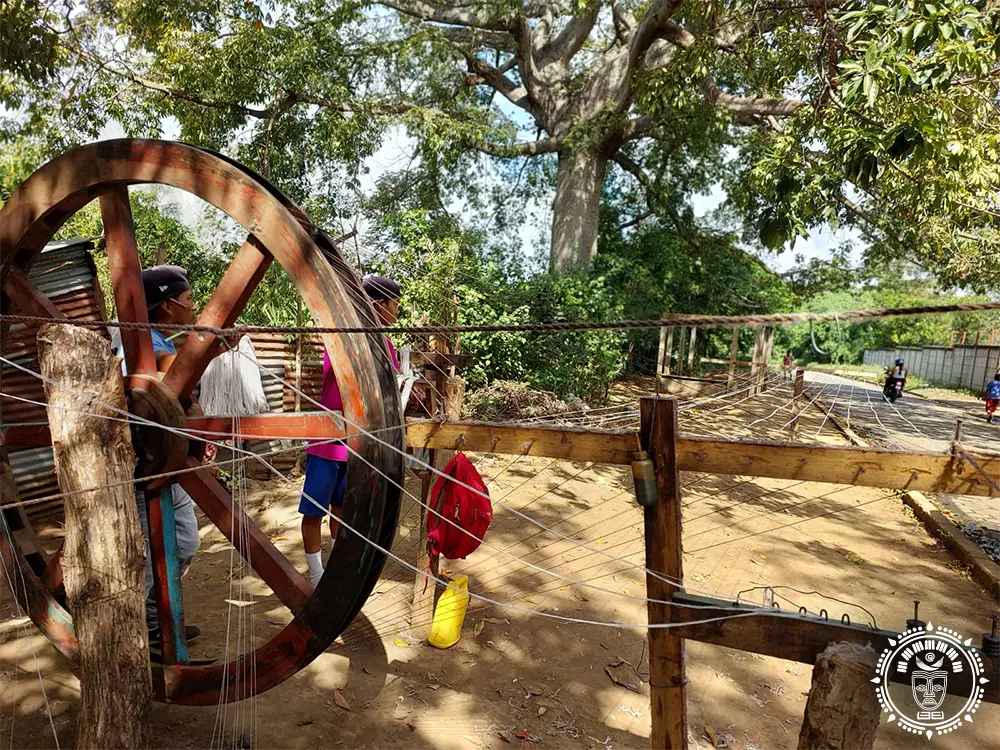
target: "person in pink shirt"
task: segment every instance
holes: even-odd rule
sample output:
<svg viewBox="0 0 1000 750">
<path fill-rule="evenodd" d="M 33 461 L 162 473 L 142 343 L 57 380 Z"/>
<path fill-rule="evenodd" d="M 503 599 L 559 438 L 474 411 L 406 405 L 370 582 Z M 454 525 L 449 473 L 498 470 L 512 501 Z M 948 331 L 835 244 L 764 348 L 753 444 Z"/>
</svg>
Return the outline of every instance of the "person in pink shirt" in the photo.
<svg viewBox="0 0 1000 750">
<path fill-rule="evenodd" d="M 331 511 L 329 524 L 332 542 L 336 540 L 339 530 L 338 518 L 343 518 L 343 507 L 346 488 L 348 449 L 343 443 L 323 443 L 309 446 L 306 450 L 307 456 L 305 480 L 299 510 L 302 515 L 301 530 L 306 557 L 310 584 L 315 588 L 323 574 L 321 547 L 323 518 Z M 363 287 L 370 298 L 381 325 L 391 325 L 397 319 L 400 288 L 393 280 L 378 275 L 364 278 Z M 324 351 L 323 384 L 320 402 L 326 409 L 341 411 L 344 404 L 328 352 Z M 399 366 L 395 350 L 390 340 L 386 337 L 390 359 L 398 372 Z"/>
</svg>

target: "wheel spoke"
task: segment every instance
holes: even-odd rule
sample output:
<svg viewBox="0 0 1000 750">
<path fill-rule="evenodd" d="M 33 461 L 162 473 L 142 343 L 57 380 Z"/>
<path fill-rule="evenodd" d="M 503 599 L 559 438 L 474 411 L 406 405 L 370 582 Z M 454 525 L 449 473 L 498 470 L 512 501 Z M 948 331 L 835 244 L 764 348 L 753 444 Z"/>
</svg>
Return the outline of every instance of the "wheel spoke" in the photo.
<svg viewBox="0 0 1000 750">
<path fill-rule="evenodd" d="M 295 614 L 306 602 L 313 593 L 305 578 L 274 545 L 252 519 L 233 501 L 231 496 L 216 478 L 206 468 L 180 475 L 180 482 L 202 510 L 282 602 Z M 196 459 L 189 457 L 187 462 L 188 468 L 195 468 L 200 465 Z"/>
<path fill-rule="evenodd" d="M 40 292 L 26 275 L 19 269 L 14 268 L 10 273 L 4 285 L 4 290 L 21 312 L 26 315 L 51 318 L 66 319 L 66 317 L 49 298 Z"/>
<path fill-rule="evenodd" d="M 47 425 L 18 425 L 5 428 L 0 435 L 0 445 L 9 448 L 17 448 L 40 447 L 51 445 L 51 438 L 49 429 Z"/>
<path fill-rule="evenodd" d="M 273 257 L 252 235 L 241 247 L 197 321 L 201 325 L 223 328 L 231 326 L 236 320 L 272 262 Z M 164 383 L 182 402 L 189 397 L 211 359 L 216 340 L 214 335 L 206 333 L 196 333 L 188 336 L 164 378 Z"/>
<path fill-rule="evenodd" d="M 191 431 L 203 431 L 208 439 L 222 440 L 239 438 L 246 440 L 281 439 L 313 439 L 322 440 L 344 437 L 346 432 L 343 422 L 324 412 L 309 413 L 266 414 L 240 417 L 236 429 L 233 417 L 215 416 L 188 417 L 187 429 Z"/>
<path fill-rule="evenodd" d="M 123 185 L 114 185 L 100 196 L 100 202 L 108 257 L 118 318 L 122 321 L 149 323 L 141 275 L 141 269 L 127 187 Z M 147 329 L 123 329 L 121 333 L 127 370 L 130 375 L 156 373 L 156 363 L 152 345 L 151 332 Z"/>
</svg>

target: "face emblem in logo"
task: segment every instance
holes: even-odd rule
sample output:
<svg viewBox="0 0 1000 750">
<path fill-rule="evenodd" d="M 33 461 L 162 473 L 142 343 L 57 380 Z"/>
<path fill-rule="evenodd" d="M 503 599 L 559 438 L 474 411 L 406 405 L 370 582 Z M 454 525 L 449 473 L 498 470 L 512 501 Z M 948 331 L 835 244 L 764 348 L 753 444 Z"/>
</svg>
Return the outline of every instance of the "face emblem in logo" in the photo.
<svg viewBox="0 0 1000 750">
<path fill-rule="evenodd" d="M 887 722 L 915 734 L 920 734 L 927 738 L 952 732 L 969 722 L 982 700 L 987 679 L 983 677 L 983 663 L 980 653 L 971 647 L 971 639 L 964 639 L 953 630 L 928 624 L 924 627 L 914 628 L 888 640 L 888 645 L 879 658 L 873 682 L 883 711 L 888 714 Z M 909 684 L 913 702 L 901 695 L 898 690 L 890 691 L 891 683 Z M 953 695 L 951 701 L 945 701 L 950 688 Z"/>
<path fill-rule="evenodd" d="M 940 707 L 947 692 L 947 684 L 948 674 L 944 655 L 937 655 L 931 650 L 922 655 L 926 661 L 917 656 L 915 660 L 917 668 L 911 674 L 911 684 L 914 698 L 919 706 L 926 711 L 933 711 Z"/>
</svg>

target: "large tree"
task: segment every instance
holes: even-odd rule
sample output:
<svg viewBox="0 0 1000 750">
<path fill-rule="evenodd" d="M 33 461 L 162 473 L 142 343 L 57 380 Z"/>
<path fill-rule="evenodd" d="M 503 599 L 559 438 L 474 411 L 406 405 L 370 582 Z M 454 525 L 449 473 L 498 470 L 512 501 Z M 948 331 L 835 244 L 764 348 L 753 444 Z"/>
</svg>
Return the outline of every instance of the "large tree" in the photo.
<svg viewBox="0 0 1000 750">
<path fill-rule="evenodd" d="M 386 0 L 331 5 L 321 0 L 287 0 L 277 5 L 245 0 L 119 0 L 69 12 L 63 4 L 24 5 L 37 15 L 33 26 L 17 16 L 23 46 L 58 50 L 30 68 L 9 55 L 0 59 L 7 73 L 0 98 L 34 129 L 6 128 L 19 153 L 39 154 L 94 135 L 112 117 L 136 134 L 157 132 L 164 115 L 178 119 L 183 138 L 234 152 L 321 212 L 343 200 L 344 175 L 356 177 L 363 159 L 376 150 L 390 124 L 402 124 L 416 140 L 425 169 L 445 192 L 468 193 L 484 157 L 515 163 L 518 176 L 526 159 L 541 164 L 554 182 L 550 263 L 559 272 L 587 267 L 596 255 L 601 197 L 611 162 L 634 178 L 649 202 L 642 212 L 671 225 L 695 247 L 711 233 L 693 222 L 691 195 L 721 180 L 750 237 L 776 249 L 820 224 L 848 221 L 864 226 L 876 248 L 927 264 L 947 279 L 982 286 L 1000 270 L 998 243 L 1000 14 L 988 0 L 881 4 L 859 0 L 651 0 Z"/>
</svg>

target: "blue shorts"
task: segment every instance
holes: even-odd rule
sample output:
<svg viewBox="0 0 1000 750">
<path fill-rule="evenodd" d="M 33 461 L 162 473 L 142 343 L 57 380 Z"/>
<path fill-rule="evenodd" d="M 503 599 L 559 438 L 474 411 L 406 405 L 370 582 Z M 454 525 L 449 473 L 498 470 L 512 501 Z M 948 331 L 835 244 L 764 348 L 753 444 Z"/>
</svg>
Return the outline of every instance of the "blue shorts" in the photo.
<svg viewBox="0 0 1000 750">
<path fill-rule="evenodd" d="M 314 517 L 326 516 L 328 507 L 343 508 L 346 487 L 347 471 L 347 462 L 330 460 L 308 453 L 307 458 L 303 494 L 300 500 L 299 512 L 304 515 Z"/>
</svg>

